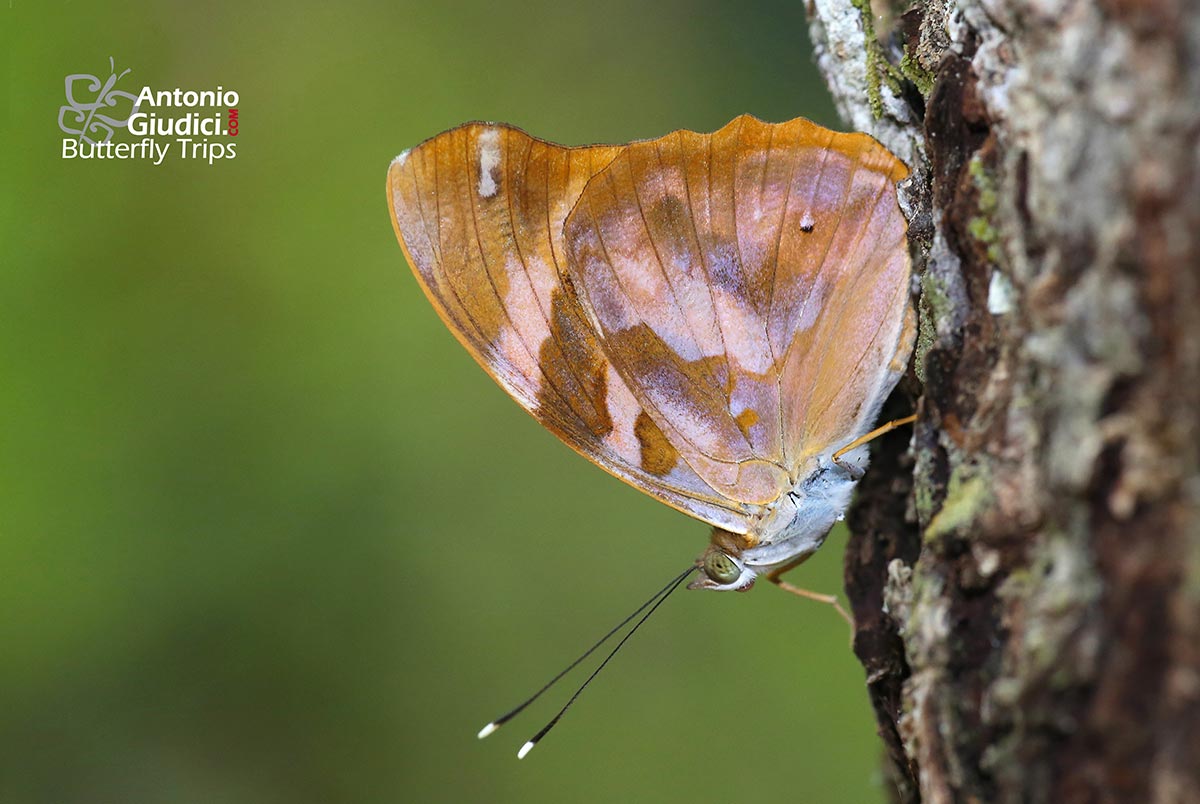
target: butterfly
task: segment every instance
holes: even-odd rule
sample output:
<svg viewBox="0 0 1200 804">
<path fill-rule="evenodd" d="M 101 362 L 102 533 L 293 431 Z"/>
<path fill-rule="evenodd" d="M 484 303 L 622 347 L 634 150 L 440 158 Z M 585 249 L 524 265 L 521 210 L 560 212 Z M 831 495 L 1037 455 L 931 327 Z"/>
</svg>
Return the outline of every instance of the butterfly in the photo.
<svg viewBox="0 0 1200 804">
<path fill-rule="evenodd" d="M 510 720 L 638 615 L 638 621 L 555 717 L 518 751 L 523 759 L 655 608 L 694 572 L 689 588 L 747 591 L 760 575 L 796 594 L 829 602 L 848 620 L 836 598 L 793 587 L 780 576 L 816 552 L 843 513 L 867 463 L 866 441 L 916 417 L 871 429 L 883 403 L 906 369 L 917 327 L 910 299 L 911 267 L 895 185 L 909 174 L 904 164 L 868 135 L 836 133 L 801 118 L 777 125 L 742 115 L 711 135 L 683 130 L 622 146 L 562 147 L 501 124 L 468 122 L 400 154 L 389 167 L 387 190 L 396 235 L 419 283 L 447 327 L 482 367 L 523 407 L 567 445 L 618 478 L 712 527 L 710 543 L 699 559 L 525 702 L 480 730 L 482 739 Z"/>
<path fill-rule="evenodd" d="M 905 219 L 897 203 L 896 184 L 909 174 L 904 164 L 868 135 L 836 133 L 804 119 L 771 125 L 744 114 L 711 135 L 682 130 L 624 146 L 559 147 L 504 124 L 466 123 L 397 156 L 388 171 L 388 198 L 398 239 L 421 287 L 447 326 L 478 363 L 525 409 L 571 448 L 630 485 L 713 527 L 709 545 L 696 564 L 700 572 L 689 588 L 746 591 L 760 575 L 801 594 L 779 577 L 814 553 L 843 512 L 868 460 L 864 443 L 883 403 L 905 370 L 915 337 Z"/>
</svg>

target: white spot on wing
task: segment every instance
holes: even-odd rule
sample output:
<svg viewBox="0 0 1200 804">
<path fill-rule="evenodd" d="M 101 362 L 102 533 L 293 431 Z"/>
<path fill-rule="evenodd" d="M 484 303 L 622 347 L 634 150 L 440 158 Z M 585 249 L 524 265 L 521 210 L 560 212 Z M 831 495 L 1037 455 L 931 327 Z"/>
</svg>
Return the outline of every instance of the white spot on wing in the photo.
<svg viewBox="0 0 1200 804">
<path fill-rule="evenodd" d="M 395 157 L 392 162 L 393 165 L 403 166 L 408 158 L 411 149 L 407 149 Z"/>
<path fill-rule="evenodd" d="M 497 185 L 491 174 L 492 170 L 500 165 L 499 133 L 498 129 L 487 129 L 480 134 L 478 139 L 479 157 L 479 177 L 478 192 L 483 199 L 493 197 L 497 191 Z"/>
</svg>

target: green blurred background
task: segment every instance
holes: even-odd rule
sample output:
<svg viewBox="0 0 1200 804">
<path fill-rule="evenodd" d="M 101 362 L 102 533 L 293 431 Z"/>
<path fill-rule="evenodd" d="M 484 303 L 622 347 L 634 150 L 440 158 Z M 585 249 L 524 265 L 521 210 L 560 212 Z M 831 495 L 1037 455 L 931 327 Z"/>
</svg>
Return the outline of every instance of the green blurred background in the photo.
<svg viewBox="0 0 1200 804">
<path fill-rule="evenodd" d="M 653 137 L 682 126 L 709 132 L 743 111 L 780 121 L 800 114 L 838 125 L 810 58 L 801 2 L 523 3 L 224 4 L 14 2 L 2 10 L 4 46 L 0 291 L 0 802 L 117 802 L 876 801 L 884 796 L 862 671 L 848 651 L 845 625 L 828 609 L 761 586 L 748 595 L 679 594 L 654 617 L 548 739 L 522 763 L 514 752 L 568 696 L 572 683 L 486 742 L 475 731 L 530 692 L 695 556 L 706 545 L 707 528 L 628 488 L 563 447 L 507 398 L 452 340 L 410 277 L 389 223 L 383 175 L 395 153 L 466 119 L 497 119 L 565 144 Z M 231 88 L 241 93 L 238 158 L 222 163 L 62 160 L 57 117 L 67 73 L 107 73 L 109 56 L 133 71 L 121 88 Z M 840 590 L 841 532 L 795 579 L 816 590 Z"/>
</svg>

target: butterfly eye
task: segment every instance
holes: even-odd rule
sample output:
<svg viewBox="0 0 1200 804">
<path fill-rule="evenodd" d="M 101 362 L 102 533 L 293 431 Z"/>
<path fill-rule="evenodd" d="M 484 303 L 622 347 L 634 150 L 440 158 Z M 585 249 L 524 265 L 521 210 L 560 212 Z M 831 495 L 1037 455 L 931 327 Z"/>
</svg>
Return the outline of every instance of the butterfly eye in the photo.
<svg viewBox="0 0 1200 804">
<path fill-rule="evenodd" d="M 712 552 L 705 557 L 704 564 L 704 571 L 709 578 L 719 583 L 724 584 L 732 583 L 740 578 L 742 572 L 735 563 L 724 553 Z"/>
</svg>

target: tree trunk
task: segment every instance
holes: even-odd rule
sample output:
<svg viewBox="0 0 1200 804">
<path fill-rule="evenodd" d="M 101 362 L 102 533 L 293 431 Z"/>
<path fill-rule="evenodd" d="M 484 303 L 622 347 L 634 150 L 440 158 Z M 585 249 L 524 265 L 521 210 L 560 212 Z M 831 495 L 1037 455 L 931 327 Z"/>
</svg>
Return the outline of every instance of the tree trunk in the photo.
<svg viewBox="0 0 1200 804">
<path fill-rule="evenodd" d="M 845 576 L 857 625 L 855 649 L 864 666 L 898 801 L 950 802 L 1200 802 L 1200 14 L 1180 0 L 920 0 L 904 14 L 860 0 L 809 0 L 810 25 L 819 65 L 848 124 L 877 136 L 915 171 L 902 193 L 920 285 L 921 326 L 908 399 L 892 399 L 895 414 L 920 413 L 910 446 L 902 433 L 883 441 L 853 510 Z"/>
</svg>

